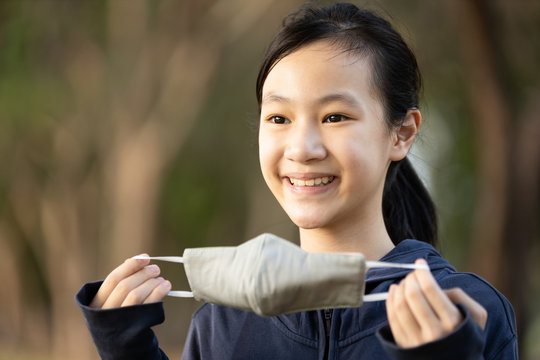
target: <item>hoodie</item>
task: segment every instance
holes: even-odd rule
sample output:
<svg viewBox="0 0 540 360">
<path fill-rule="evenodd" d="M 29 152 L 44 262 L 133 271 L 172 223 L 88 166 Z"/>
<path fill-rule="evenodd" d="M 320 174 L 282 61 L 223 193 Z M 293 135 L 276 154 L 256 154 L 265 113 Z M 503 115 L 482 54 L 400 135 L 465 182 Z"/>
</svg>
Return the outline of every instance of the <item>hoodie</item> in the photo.
<svg viewBox="0 0 540 360">
<path fill-rule="evenodd" d="M 464 317 L 463 321 L 453 332 L 438 340 L 414 348 L 402 349 L 395 344 L 388 324 L 384 302 L 368 302 L 357 308 L 335 309 L 302 312 L 271 317 L 261 317 L 254 313 L 211 304 L 203 304 L 193 315 L 182 358 L 187 360 L 196 359 L 295 359 L 457 359 L 518 359 L 515 317 L 511 306 L 504 296 L 483 279 L 473 274 L 457 272 L 431 245 L 414 240 L 404 240 L 385 256 L 382 261 L 401 263 L 412 263 L 418 258 L 426 259 L 436 280 L 443 289 L 459 287 L 487 309 L 488 318 L 484 332 L 472 319 L 464 306 L 457 304 Z M 150 327 L 164 321 L 162 302 L 109 310 L 91 309 L 88 305 L 99 288 L 100 282 L 83 285 L 76 298 L 102 359 L 167 359 L 166 355 L 159 349 L 157 341 Z M 411 270 L 387 268 L 372 268 L 366 272 L 365 293 L 387 292 L 391 284 L 400 282 Z"/>
</svg>

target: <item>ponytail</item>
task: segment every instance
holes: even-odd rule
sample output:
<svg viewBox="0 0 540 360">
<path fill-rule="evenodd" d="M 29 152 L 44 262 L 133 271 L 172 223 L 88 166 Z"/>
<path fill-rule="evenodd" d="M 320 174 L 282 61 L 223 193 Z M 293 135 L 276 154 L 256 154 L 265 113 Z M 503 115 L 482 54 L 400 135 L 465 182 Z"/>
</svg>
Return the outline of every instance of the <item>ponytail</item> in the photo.
<svg viewBox="0 0 540 360">
<path fill-rule="evenodd" d="M 394 244 L 396 244 L 405 239 L 416 239 L 434 245 L 437 243 L 437 219 L 435 206 L 426 188 L 414 169 L 408 157 L 400 161 L 391 163 L 387 172 L 383 196 L 383 217 L 387 231 Z"/>
</svg>

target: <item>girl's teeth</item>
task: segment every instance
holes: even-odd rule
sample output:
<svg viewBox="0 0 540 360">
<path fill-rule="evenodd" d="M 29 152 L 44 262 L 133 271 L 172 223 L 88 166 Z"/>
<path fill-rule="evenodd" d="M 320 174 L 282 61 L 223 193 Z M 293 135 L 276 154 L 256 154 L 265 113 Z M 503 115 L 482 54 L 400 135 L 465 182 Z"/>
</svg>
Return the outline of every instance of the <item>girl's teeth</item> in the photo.
<svg viewBox="0 0 540 360">
<path fill-rule="evenodd" d="M 299 186 L 301 187 L 306 186 L 310 187 L 315 186 L 323 186 L 333 181 L 335 177 L 332 176 L 328 177 L 323 177 L 312 179 L 307 180 L 295 179 L 290 178 L 290 183 L 295 186 Z"/>
</svg>

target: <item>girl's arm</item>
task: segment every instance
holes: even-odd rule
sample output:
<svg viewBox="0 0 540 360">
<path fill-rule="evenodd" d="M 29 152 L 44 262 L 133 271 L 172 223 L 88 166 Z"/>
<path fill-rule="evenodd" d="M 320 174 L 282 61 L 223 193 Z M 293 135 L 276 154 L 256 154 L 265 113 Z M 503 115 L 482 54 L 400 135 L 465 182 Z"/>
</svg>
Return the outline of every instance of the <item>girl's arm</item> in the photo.
<svg viewBox="0 0 540 360">
<path fill-rule="evenodd" d="M 119 360 L 164 360 L 168 358 L 160 348 L 151 327 L 159 324 L 164 321 L 163 307 L 161 301 L 170 289 L 170 283 L 163 279 L 159 278 L 159 268 L 153 265 L 149 265 L 149 260 L 128 259 L 109 274 L 104 282 L 86 283 L 76 295 L 76 300 L 83 313 L 88 327 L 101 358 Z"/>
</svg>

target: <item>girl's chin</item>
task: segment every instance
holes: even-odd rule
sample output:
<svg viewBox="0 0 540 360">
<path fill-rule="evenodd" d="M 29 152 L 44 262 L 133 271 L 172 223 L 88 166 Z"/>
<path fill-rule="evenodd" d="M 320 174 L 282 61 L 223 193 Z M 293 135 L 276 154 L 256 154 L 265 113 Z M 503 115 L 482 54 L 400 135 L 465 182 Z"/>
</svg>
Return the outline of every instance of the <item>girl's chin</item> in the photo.
<svg viewBox="0 0 540 360">
<path fill-rule="evenodd" d="M 314 229 L 324 227 L 328 225 L 328 220 L 320 216 L 314 217 L 316 216 L 296 216 L 289 214 L 290 218 L 295 225 L 302 229 Z"/>
<path fill-rule="evenodd" d="M 336 207 L 331 203 L 327 203 L 323 206 L 315 202 L 310 202 L 304 201 L 302 202 L 285 202 L 281 203 L 283 209 L 294 224 L 300 228 L 305 229 L 313 229 L 331 226 L 339 212 L 336 212 Z"/>
</svg>

